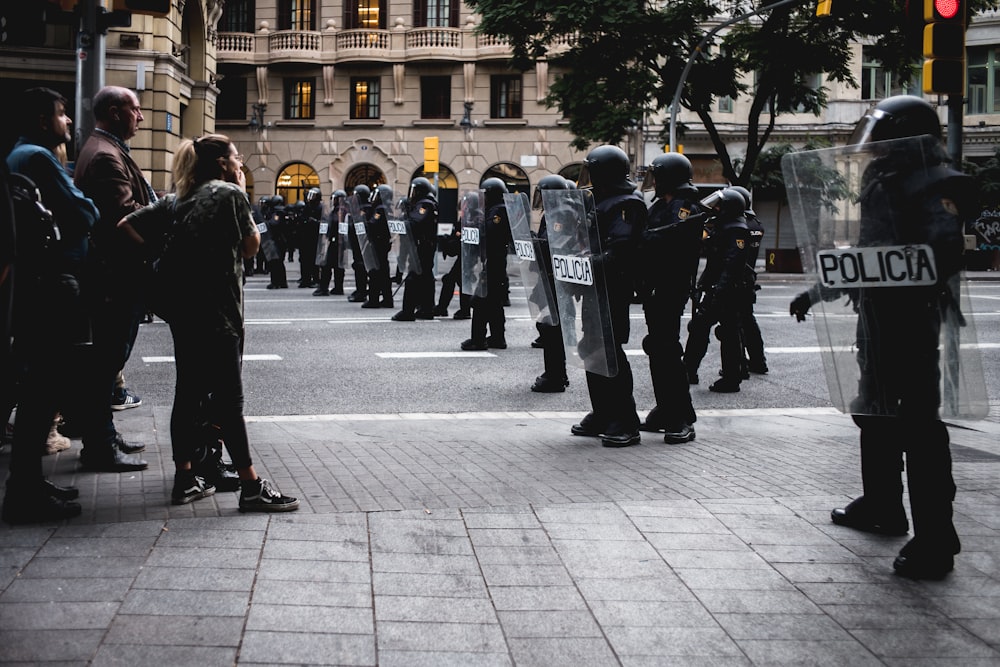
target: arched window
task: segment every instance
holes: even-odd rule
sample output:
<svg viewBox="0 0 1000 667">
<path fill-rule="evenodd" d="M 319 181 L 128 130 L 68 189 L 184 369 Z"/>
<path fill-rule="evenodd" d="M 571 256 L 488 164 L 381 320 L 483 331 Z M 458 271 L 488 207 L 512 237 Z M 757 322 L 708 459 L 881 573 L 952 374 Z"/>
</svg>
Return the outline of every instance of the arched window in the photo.
<svg viewBox="0 0 1000 667">
<path fill-rule="evenodd" d="M 344 182 L 344 188 L 347 193 L 351 194 L 355 186 L 362 185 L 373 187 L 387 182 L 386 178 L 383 172 L 373 165 L 365 163 L 355 166 L 345 175 Z"/>
<path fill-rule="evenodd" d="M 530 182 L 524 170 L 514 163 L 497 163 L 486 170 L 480 179 L 480 183 L 489 178 L 494 177 L 500 178 L 507 186 L 510 193 L 521 192 L 527 194 L 530 198 Z"/>
<path fill-rule="evenodd" d="M 320 181 L 317 173 L 310 165 L 303 163 L 291 163 L 283 168 L 277 177 L 276 194 L 281 195 L 286 205 L 291 205 L 305 198 L 305 194 L 311 187 L 320 187 Z"/>
<path fill-rule="evenodd" d="M 573 163 L 563 167 L 556 173 L 560 176 L 575 183 L 579 182 L 579 178 L 583 165 L 582 163 Z"/>
</svg>

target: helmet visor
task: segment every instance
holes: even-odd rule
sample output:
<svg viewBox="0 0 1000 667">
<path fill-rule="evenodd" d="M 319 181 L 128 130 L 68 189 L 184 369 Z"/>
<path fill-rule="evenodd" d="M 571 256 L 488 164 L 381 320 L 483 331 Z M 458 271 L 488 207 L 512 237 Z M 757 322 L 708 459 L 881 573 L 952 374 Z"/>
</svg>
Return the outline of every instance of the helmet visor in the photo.
<svg viewBox="0 0 1000 667">
<path fill-rule="evenodd" d="M 848 143 L 850 145 L 862 145 L 874 141 L 873 136 L 876 127 L 879 122 L 890 115 L 880 109 L 874 109 L 859 120 Z"/>
<path fill-rule="evenodd" d="M 534 210 L 543 210 L 542 192 L 542 188 L 536 187 L 533 194 L 531 204 L 531 208 Z"/>
<path fill-rule="evenodd" d="M 593 184 L 590 173 L 590 168 L 585 162 L 579 174 L 577 182 L 577 189 L 583 189 L 592 188 Z"/>
<path fill-rule="evenodd" d="M 641 190 L 645 192 L 650 191 L 655 191 L 656 185 L 653 169 L 650 168 L 646 170 L 641 186 Z"/>
<path fill-rule="evenodd" d="M 721 202 L 723 198 L 723 190 L 721 189 L 713 192 L 700 201 L 701 206 L 709 210 L 714 210 Z"/>
</svg>

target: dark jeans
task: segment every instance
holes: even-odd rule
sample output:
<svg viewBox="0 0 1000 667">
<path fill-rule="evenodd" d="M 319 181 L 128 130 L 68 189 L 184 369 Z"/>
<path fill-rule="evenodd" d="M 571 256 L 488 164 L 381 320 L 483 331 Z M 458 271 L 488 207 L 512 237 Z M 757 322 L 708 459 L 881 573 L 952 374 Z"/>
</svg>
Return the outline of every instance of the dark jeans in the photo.
<svg viewBox="0 0 1000 667">
<path fill-rule="evenodd" d="M 211 396 L 212 422 L 219 426 L 224 443 L 235 466 L 241 469 L 252 465 L 245 421 L 243 415 L 244 398 L 242 384 L 242 337 L 207 331 L 195 324 L 177 322 L 170 325 L 173 338 L 176 362 L 176 386 L 170 427 L 174 463 L 188 462 L 192 459 L 201 409 L 206 397 Z"/>
</svg>

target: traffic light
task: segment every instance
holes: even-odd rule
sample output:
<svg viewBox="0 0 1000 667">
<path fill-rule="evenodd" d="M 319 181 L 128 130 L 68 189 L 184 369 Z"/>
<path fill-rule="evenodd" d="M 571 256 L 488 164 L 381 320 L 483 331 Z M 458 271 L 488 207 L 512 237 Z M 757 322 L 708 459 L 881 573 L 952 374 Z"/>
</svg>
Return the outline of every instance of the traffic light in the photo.
<svg viewBox="0 0 1000 667">
<path fill-rule="evenodd" d="M 149 15 L 157 17 L 167 17 L 171 10 L 172 0 L 113 0 L 109 9 L 113 11 L 125 11 L 135 14 L 140 14 Z"/>
<path fill-rule="evenodd" d="M 832 12 L 832 8 L 833 0 L 819 0 L 816 9 L 815 15 L 819 17 L 822 16 L 830 16 Z"/>
<path fill-rule="evenodd" d="M 925 59 L 923 66 L 923 89 L 924 93 L 943 94 L 965 94 L 966 65 L 965 60 L 966 0 L 924 0 L 923 55 Z"/>
<path fill-rule="evenodd" d="M 424 158 L 423 173 L 437 173 L 439 170 L 439 136 L 424 137 Z"/>
</svg>

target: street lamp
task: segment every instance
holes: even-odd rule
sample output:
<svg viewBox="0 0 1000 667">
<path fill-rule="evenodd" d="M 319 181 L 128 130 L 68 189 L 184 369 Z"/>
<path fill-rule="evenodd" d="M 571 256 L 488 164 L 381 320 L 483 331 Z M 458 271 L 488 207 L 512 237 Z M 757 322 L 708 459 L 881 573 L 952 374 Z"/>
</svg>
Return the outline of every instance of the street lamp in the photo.
<svg viewBox="0 0 1000 667">
<path fill-rule="evenodd" d="M 464 130 L 469 131 L 472 129 L 471 113 L 474 103 L 470 101 L 466 101 L 464 104 L 464 115 L 459 124 Z"/>
<path fill-rule="evenodd" d="M 251 131 L 259 133 L 263 132 L 265 128 L 264 119 L 264 113 L 266 109 L 266 104 L 254 104 L 251 118 L 249 121 L 249 127 Z"/>
</svg>

